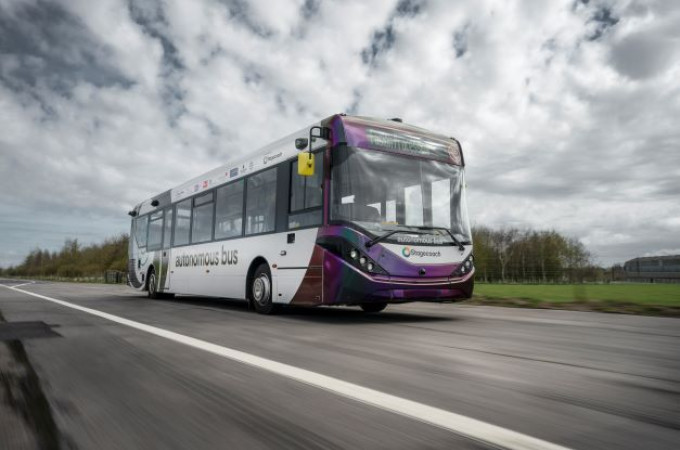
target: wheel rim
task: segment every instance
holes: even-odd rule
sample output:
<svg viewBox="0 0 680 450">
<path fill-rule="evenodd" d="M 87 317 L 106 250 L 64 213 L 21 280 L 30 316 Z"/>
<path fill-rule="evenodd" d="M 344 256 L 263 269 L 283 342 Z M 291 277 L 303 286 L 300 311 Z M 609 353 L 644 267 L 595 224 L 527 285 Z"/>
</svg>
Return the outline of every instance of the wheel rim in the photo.
<svg viewBox="0 0 680 450">
<path fill-rule="evenodd" d="M 266 274 L 261 274 L 254 280 L 252 290 L 254 299 L 258 304 L 262 306 L 266 306 L 268 302 L 270 289 L 270 283 L 269 279 Z"/>
<path fill-rule="evenodd" d="M 155 282 L 156 284 L 155 278 L 155 274 L 152 273 L 149 278 L 149 294 L 154 297 L 156 290 Z"/>
</svg>

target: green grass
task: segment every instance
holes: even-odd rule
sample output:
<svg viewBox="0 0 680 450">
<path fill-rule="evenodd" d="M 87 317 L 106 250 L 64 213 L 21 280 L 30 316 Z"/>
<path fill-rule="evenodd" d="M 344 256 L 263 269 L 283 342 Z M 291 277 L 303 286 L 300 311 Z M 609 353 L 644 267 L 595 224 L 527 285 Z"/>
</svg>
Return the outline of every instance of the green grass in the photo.
<svg viewBox="0 0 680 450">
<path fill-rule="evenodd" d="M 672 316 L 680 317 L 680 284 L 604 284 L 600 285 L 588 284 L 560 285 L 504 284 L 479 284 L 475 285 L 473 299 L 467 302 L 474 304 L 517 307 L 564 309 Z"/>
</svg>

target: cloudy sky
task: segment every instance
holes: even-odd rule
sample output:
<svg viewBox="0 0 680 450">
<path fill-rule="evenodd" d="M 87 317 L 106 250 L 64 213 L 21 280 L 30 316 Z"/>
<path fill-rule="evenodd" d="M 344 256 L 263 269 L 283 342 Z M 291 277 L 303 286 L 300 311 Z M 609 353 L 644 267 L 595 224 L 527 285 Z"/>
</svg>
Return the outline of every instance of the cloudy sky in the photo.
<svg viewBox="0 0 680 450">
<path fill-rule="evenodd" d="M 680 253 L 680 2 L 659 0 L 469 1 L 429 0 L 225 0 L 219 1 L 121 0 L 0 0 L 0 267 L 18 263 L 32 247 L 59 249 L 67 237 L 93 243 L 129 230 L 128 210 L 137 202 L 338 111 L 380 117 L 403 117 L 406 122 L 458 137 L 464 147 L 468 173 L 469 203 L 473 224 L 554 230 L 580 239 L 603 265 L 642 255 Z"/>
</svg>

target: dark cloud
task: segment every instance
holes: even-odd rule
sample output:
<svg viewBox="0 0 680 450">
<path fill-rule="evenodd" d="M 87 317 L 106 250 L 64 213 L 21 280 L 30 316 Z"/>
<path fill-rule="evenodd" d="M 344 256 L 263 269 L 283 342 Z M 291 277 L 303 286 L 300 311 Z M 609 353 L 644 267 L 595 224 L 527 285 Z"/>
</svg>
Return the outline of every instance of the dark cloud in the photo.
<svg viewBox="0 0 680 450">
<path fill-rule="evenodd" d="M 465 55 L 468 50 L 468 34 L 469 26 L 467 25 L 460 30 L 454 32 L 453 37 L 453 42 L 452 42 L 455 53 L 455 58 L 460 58 Z"/>
<path fill-rule="evenodd" d="M 400 0 L 396 8 L 395 15 L 397 16 L 414 17 L 422 12 L 426 4 L 425 0 Z"/>
<path fill-rule="evenodd" d="M 619 73 L 633 79 L 643 79 L 652 77 L 664 71 L 674 63 L 672 57 L 677 49 L 677 43 L 673 41 L 652 33 L 643 32 L 630 35 L 613 45 L 611 49 L 611 60 L 614 67 Z"/>
<path fill-rule="evenodd" d="M 29 91 L 44 103 L 44 96 L 40 94 L 41 87 L 67 96 L 77 84 L 84 82 L 100 87 L 115 86 L 129 87 L 134 83 L 108 62 L 112 53 L 110 49 L 98 43 L 88 28 L 77 18 L 58 5 L 51 3 L 40 1 L 34 4 L 29 3 L 12 5 L 10 10 L 0 11 L 0 80 L 11 89 L 15 91 Z"/>
<path fill-rule="evenodd" d="M 138 2 L 133 0 L 128 3 L 129 12 L 132 19 L 146 35 L 160 43 L 162 50 L 162 67 L 160 72 L 163 82 L 159 93 L 165 104 L 168 118 L 170 124 L 175 124 L 178 118 L 187 111 L 183 102 L 185 94 L 181 86 L 181 82 L 185 65 L 178 49 L 175 45 L 168 29 L 168 23 L 163 8 L 164 4 L 159 0 L 151 0 L 144 2 Z"/>
<path fill-rule="evenodd" d="M 395 45 L 395 33 L 392 25 L 388 24 L 384 29 L 376 31 L 373 35 L 371 42 L 368 48 L 362 50 L 361 54 L 364 64 L 374 66 L 379 55 L 387 52 Z"/>
<path fill-rule="evenodd" d="M 425 8 L 426 2 L 417 0 L 400 0 L 393 11 L 388 18 L 387 22 L 383 28 L 374 32 L 369 46 L 362 50 L 361 55 L 363 63 L 370 66 L 376 66 L 377 62 L 381 55 L 386 53 L 394 47 L 396 39 L 395 25 L 395 21 L 399 19 L 412 19 L 420 14 Z"/>
<path fill-rule="evenodd" d="M 320 0 L 305 0 L 303 4 L 300 9 L 302 17 L 306 20 L 310 20 L 314 18 L 319 14 L 321 2 Z"/>
<path fill-rule="evenodd" d="M 597 8 L 592 16 L 591 21 L 594 27 L 590 34 L 587 37 L 587 39 L 593 41 L 601 38 L 605 33 L 619 22 L 619 18 L 615 16 L 611 8 L 602 5 L 601 7 Z"/>
<path fill-rule="evenodd" d="M 230 19 L 234 20 L 249 30 L 249 31 L 258 36 L 265 39 L 270 38 L 274 35 L 274 31 L 270 29 L 263 24 L 258 22 L 256 18 L 252 15 L 248 2 L 243 0 L 219 0 L 227 9 Z"/>
</svg>

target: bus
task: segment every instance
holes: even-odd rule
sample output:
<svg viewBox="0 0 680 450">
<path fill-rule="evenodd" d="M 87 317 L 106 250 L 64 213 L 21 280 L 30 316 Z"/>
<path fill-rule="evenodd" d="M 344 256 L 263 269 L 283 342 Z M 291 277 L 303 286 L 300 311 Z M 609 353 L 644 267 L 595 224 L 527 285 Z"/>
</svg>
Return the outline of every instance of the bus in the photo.
<svg viewBox="0 0 680 450">
<path fill-rule="evenodd" d="M 128 213 L 132 216 L 128 275 L 129 285 L 153 298 L 177 294 L 243 299 L 258 313 L 271 314 L 284 305 L 354 305 L 366 312 L 379 312 L 389 304 L 418 301 L 453 302 L 472 297 L 475 270 L 465 192 L 463 151 L 458 140 L 403 123 L 401 119 L 382 119 L 336 114 L 275 142 L 246 157 L 220 167 L 141 202 Z"/>
</svg>

